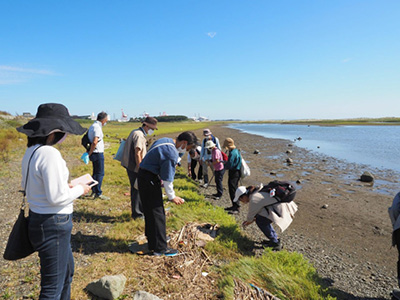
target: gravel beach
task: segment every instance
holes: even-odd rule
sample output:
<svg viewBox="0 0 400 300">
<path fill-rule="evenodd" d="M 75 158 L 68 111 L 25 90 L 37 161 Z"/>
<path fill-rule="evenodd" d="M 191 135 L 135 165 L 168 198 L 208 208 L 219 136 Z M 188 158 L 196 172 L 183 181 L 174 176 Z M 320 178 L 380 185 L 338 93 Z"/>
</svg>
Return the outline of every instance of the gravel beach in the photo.
<svg viewBox="0 0 400 300">
<path fill-rule="evenodd" d="M 295 182 L 298 190 L 295 201 L 298 205 L 299 209 L 291 226 L 283 233 L 275 226 L 286 250 L 299 252 L 310 261 L 327 284 L 334 288 L 338 299 L 390 299 L 390 291 L 397 286 L 396 272 L 397 250 L 391 246 L 391 225 L 387 210 L 394 196 L 399 190 L 399 174 L 389 170 L 379 170 L 366 166 L 347 163 L 331 157 L 326 157 L 296 146 L 294 141 L 275 139 L 268 139 L 260 136 L 247 134 L 230 128 L 216 126 L 211 128 L 214 135 L 218 137 L 222 145 L 226 137 L 232 137 L 251 169 L 251 176 L 243 180 L 242 185 L 256 185 L 278 179 Z M 216 191 L 214 182 L 206 189 L 202 189 L 208 200 L 216 205 L 224 207 L 230 206 L 226 172 L 224 178 L 224 196 L 219 200 L 213 200 L 211 195 Z M 253 223 L 246 229 L 246 233 L 255 241 L 263 241 L 265 237 Z M 363 171 L 370 171 L 375 177 L 375 185 L 358 181 Z M 241 223 L 246 216 L 247 208 L 245 204 L 236 218 Z M 293 164 L 287 165 L 287 158 L 293 159 Z M 255 150 L 259 150 L 259 154 L 254 154 Z"/>
<path fill-rule="evenodd" d="M 322 156 L 296 146 L 296 142 L 287 140 L 271 139 L 245 133 L 219 125 L 210 128 L 214 135 L 219 137 L 221 145 L 226 137 L 232 137 L 251 168 L 251 176 L 243 180 L 242 185 L 256 185 L 277 179 L 298 182 L 296 199 L 299 209 L 291 226 L 283 233 L 276 227 L 285 249 L 289 251 L 296 251 L 304 255 L 314 266 L 327 285 L 335 289 L 335 295 L 339 299 L 390 299 L 389 293 L 397 284 L 396 274 L 397 250 L 391 246 L 391 226 L 387 211 L 395 194 L 399 191 L 399 174 L 389 170 L 378 170 L 365 166 L 347 163 L 330 157 Z M 11 174 L 0 182 L 0 223 L 1 249 L 3 250 L 9 233 L 21 198 L 15 187 L 19 186 L 20 176 L 14 175 L 19 173 L 20 167 L 19 162 L 11 162 L 7 165 Z M 207 200 L 218 206 L 225 207 L 230 206 L 226 172 L 224 179 L 224 195 L 219 201 L 213 200 L 212 196 L 216 191 L 214 182 L 207 189 L 201 188 Z M 32 263 L 37 264 L 37 256 L 32 256 L 22 261 L 11 264 L 0 258 L 3 268 L 13 266 L 26 271 L 32 267 Z M 257 242 L 265 239 L 254 223 L 244 231 L 250 238 Z M 376 178 L 374 185 L 360 182 L 359 178 L 364 171 L 370 171 Z M 248 208 L 244 205 L 239 213 L 236 217 L 239 224 L 244 220 Z M 25 284 L 19 287 L 19 294 L 26 295 L 30 293 L 30 286 Z M 75 252 L 75 260 L 77 265 L 85 263 L 85 256 Z M 0 279 L 0 290 L 7 285 L 11 279 L 6 276 Z M 197 137 L 202 138 L 202 130 L 196 130 Z M 260 256 L 262 249 L 256 249 L 254 254 Z M 291 165 L 286 164 L 289 157 L 294 161 Z M 186 167 L 186 156 L 182 166 Z M 74 228 L 79 231 L 79 223 Z M 256 149 L 260 154 L 253 154 Z"/>
</svg>

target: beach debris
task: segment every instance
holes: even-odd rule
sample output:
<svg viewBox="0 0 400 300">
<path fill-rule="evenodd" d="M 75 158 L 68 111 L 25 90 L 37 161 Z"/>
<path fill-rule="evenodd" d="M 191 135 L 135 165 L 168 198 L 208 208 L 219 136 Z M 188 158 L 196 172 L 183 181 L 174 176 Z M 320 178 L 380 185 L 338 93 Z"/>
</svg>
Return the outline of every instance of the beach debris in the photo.
<svg viewBox="0 0 400 300">
<path fill-rule="evenodd" d="M 288 144 L 288 147 L 292 147 L 294 145 L 292 144 Z"/>
<path fill-rule="evenodd" d="M 162 299 L 152 294 L 145 291 L 136 291 L 133 297 L 133 300 L 162 300 Z"/>
<path fill-rule="evenodd" d="M 321 208 L 326 209 L 330 206 L 328 204 L 324 204 Z"/>
<path fill-rule="evenodd" d="M 299 178 L 297 181 L 296 179 L 296 184 L 302 184 L 302 182 Z"/>
<path fill-rule="evenodd" d="M 118 298 L 122 294 L 124 287 L 125 289 L 126 277 L 122 274 L 117 275 L 110 275 L 104 276 L 100 279 L 90 283 L 87 285 L 86 290 L 92 294 L 99 297 L 104 299 L 108 299 L 112 300 Z"/>
<path fill-rule="evenodd" d="M 288 159 L 287 157 L 286 162 L 288 165 L 292 165 L 293 163 L 293 159 L 289 158 Z"/>
<path fill-rule="evenodd" d="M 374 181 L 374 177 L 370 172 L 366 171 L 361 175 L 360 180 L 362 182 L 372 182 Z"/>
<path fill-rule="evenodd" d="M 234 281 L 235 286 L 234 289 L 234 299 L 250 299 L 277 300 L 281 300 L 266 290 L 255 285 L 251 283 L 247 283 L 243 282 L 240 280 L 235 278 Z M 246 298 L 243 296 L 245 294 Z"/>
<path fill-rule="evenodd" d="M 257 149 L 255 149 L 253 153 L 254 154 L 259 154 L 261 152 Z"/>
<path fill-rule="evenodd" d="M 276 176 L 278 174 L 276 172 L 272 171 L 271 170 L 270 175 L 272 175 Z"/>
<path fill-rule="evenodd" d="M 300 137 L 298 137 L 297 140 L 300 141 L 303 139 Z"/>
<path fill-rule="evenodd" d="M 288 154 L 290 154 L 294 151 L 290 150 L 287 150 L 286 153 Z"/>
<path fill-rule="evenodd" d="M 317 146 L 318 150 L 320 147 L 321 146 Z"/>
</svg>

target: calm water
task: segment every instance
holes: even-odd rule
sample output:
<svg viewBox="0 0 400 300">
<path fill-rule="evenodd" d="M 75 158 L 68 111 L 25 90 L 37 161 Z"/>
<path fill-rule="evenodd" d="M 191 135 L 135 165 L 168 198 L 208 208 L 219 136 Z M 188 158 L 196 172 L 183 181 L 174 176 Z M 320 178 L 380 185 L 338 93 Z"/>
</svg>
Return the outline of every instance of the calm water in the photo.
<svg viewBox="0 0 400 300">
<path fill-rule="evenodd" d="M 271 138 L 287 139 L 293 141 L 297 138 L 301 137 L 303 139 L 296 141 L 295 145 L 320 153 L 355 163 L 364 164 L 374 167 L 400 171 L 400 126 L 335 126 L 331 127 L 319 126 L 295 125 L 267 124 L 231 124 L 229 127 L 249 133 Z"/>
</svg>

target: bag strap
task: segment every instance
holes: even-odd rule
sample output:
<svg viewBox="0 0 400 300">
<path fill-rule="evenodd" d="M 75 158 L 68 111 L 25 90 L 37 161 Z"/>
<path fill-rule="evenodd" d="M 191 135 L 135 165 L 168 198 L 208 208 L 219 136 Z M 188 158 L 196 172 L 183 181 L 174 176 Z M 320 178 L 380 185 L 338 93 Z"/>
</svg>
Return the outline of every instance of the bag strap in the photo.
<svg viewBox="0 0 400 300">
<path fill-rule="evenodd" d="M 153 147 L 148 151 L 146 155 L 154 149 L 164 145 L 170 145 L 174 147 L 176 146 L 172 143 L 167 142 L 165 143 L 161 143 Z"/>
<path fill-rule="evenodd" d="M 45 145 L 41 145 L 35 149 L 31 155 L 28 162 L 27 173 L 26 175 L 25 186 L 24 190 L 19 191 L 23 193 L 23 198 L 22 202 L 21 209 L 25 209 L 26 201 L 25 196 L 26 198 L 26 190 L 28 179 L 30 164 L 31 161 L 34 154 L 40 147 L 41 147 Z"/>
</svg>

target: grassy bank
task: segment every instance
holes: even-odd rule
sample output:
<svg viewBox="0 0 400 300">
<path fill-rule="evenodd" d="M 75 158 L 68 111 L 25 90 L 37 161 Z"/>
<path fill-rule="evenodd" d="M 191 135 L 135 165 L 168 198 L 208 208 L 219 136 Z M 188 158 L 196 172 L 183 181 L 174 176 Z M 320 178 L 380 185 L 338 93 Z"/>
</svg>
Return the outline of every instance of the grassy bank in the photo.
<svg viewBox="0 0 400 300">
<path fill-rule="evenodd" d="M 214 206 L 205 200 L 203 195 L 199 194 L 197 184 L 186 177 L 184 170 L 179 167 L 174 184 L 177 194 L 187 200 L 183 206 L 177 206 L 166 203 L 168 235 L 175 240 L 182 233 L 182 229 L 193 223 L 219 225 L 217 237 L 205 245 L 200 245 L 185 236 L 178 246 L 183 254 L 175 258 L 156 258 L 148 256 L 133 255 L 127 250 L 131 243 L 140 239 L 144 231 L 144 224 L 142 220 L 133 221 L 130 217 L 129 181 L 126 172 L 112 156 L 118 149 L 119 139 L 127 136 L 131 130 L 141 124 L 123 123 L 111 123 L 104 127 L 106 147 L 105 157 L 106 173 L 103 186 L 104 194 L 111 197 L 110 201 L 77 199 L 74 209 L 74 226 L 72 240 L 75 262 L 75 273 L 72 289 L 72 299 L 89 299 L 84 290 L 87 284 L 105 275 L 125 274 L 127 280 L 126 287 L 120 299 L 132 299 L 133 291 L 144 290 L 151 292 L 164 299 L 216 299 L 220 298 L 233 299 L 238 292 L 238 284 L 253 290 L 250 283 L 283 299 L 332 299 L 320 285 L 320 280 L 312 266 L 299 254 L 282 251 L 278 253 L 267 251 L 260 257 L 254 257 L 252 251 L 253 243 L 244 235 L 233 217 L 225 213 L 222 208 Z M 30 292 L 24 296 L 37 300 L 39 289 L 39 269 L 37 256 L 34 255 L 28 259 L 7 264 L 1 271 L 1 276 L 9 278 L 7 285 L 0 286 L 0 298 L 5 299 L 17 299 L 22 298 L 19 291 L 22 283 Z M 71 178 L 87 173 L 91 173 L 91 165 L 85 165 L 78 159 L 83 152 L 79 137 L 70 136 L 64 143 L 58 146 L 69 166 Z M 25 140 L 19 134 L 12 136 L 6 133 L 9 143 L 7 160 L 4 164 L 2 175 L 19 177 L 19 169 L 12 170 L 6 165 L 19 163 L 25 150 Z M 161 123 L 156 134 L 174 137 L 181 131 L 200 129 L 209 125 L 202 123 Z M 0 129 L 0 140 L 3 133 Z"/>
</svg>

